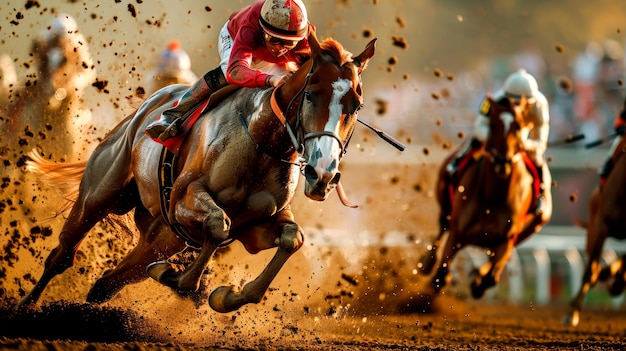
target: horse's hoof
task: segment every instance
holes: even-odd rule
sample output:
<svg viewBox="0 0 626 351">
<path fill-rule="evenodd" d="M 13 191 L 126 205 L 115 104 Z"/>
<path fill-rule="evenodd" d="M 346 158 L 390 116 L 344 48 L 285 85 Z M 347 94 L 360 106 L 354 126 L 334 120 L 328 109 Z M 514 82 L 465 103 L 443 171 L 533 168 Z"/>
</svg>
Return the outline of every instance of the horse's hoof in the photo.
<svg viewBox="0 0 626 351">
<path fill-rule="evenodd" d="M 485 292 L 485 288 L 481 285 L 483 284 L 476 283 L 475 281 L 473 282 L 472 282 L 470 286 L 471 290 L 472 297 L 475 299 L 479 299 L 483 297 Z"/>
<path fill-rule="evenodd" d="M 149 264 L 146 268 L 146 273 L 148 276 L 161 283 L 168 286 L 173 287 L 172 284 L 175 282 L 174 277 L 176 272 L 174 268 L 170 264 L 165 261 L 159 261 Z"/>
<path fill-rule="evenodd" d="M 626 281 L 621 277 L 616 277 L 614 281 L 609 287 L 608 291 L 611 296 L 617 296 L 621 294 L 623 294 L 622 293 L 626 287 Z"/>
<path fill-rule="evenodd" d="M 577 327 L 579 323 L 579 311 L 572 311 L 571 313 L 565 316 L 563 321 L 562 324 L 574 327 Z"/>
<path fill-rule="evenodd" d="M 212 309 L 218 312 L 223 313 L 227 313 L 236 309 L 227 307 L 225 303 L 226 299 L 229 294 L 233 293 L 233 286 L 220 286 L 211 293 L 209 297 L 209 304 Z"/>
</svg>

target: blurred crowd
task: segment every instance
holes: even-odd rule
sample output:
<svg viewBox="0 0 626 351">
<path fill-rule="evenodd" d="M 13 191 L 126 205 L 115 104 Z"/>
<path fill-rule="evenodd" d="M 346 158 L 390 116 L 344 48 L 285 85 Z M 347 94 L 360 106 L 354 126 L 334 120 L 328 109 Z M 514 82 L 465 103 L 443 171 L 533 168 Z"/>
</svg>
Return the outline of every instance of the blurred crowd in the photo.
<svg viewBox="0 0 626 351">
<path fill-rule="evenodd" d="M 548 61 L 532 43 L 523 43 L 519 52 L 511 55 L 486 58 L 473 69 L 463 72 L 441 72 L 435 67 L 435 77 L 427 75 L 397 82 L 393 90 L 372 85 L 361 117 L 407 141 L 423 144 L 437 142 L 442 137 L 454 143 L 459 141 L 458 134 L 471 129 L 471 121 L 484 94 L 501 88 L 505 78 L 512 72 L 523 68 L 534 76 L 550 104 L 550 141 L 561 140 L 570 135 L 584 133 L 586 141 L 596 140 L 613 132 L 612 124 L 625 99 L 623 82 L 626 71 L 624 45 L 613 39 L 590 42 L 568 63 Z M 15 60 L 0 52 L 0 115 L 13 125 L 13 132 L 21 133 L 27 123 L 33 124 L 33 118 L 46 120 L 42 127 L 50 140 L 54 140 L 55 126 L 57 135 L 68 135 L 73 147 L 59 150 L 65 159 L 70 153 L 87 155 L 96 143 L 92 141 L 85 147 L 79 139 L 90 133 L 98 134 L 91 139 L 96 140 L 123 118 L 127 111 L 109 111 L 107 105 L 86 102 L 82 92 L 89 86 L 97 87 L 96 70 L 88 46 L 73 18 L 61 13 L 33 40 L 31 70 L 27 75 L 16 75 Z M 129 103 L 135 109 L 141 101 L 165 85 L 176 83 L 192 84 L 198 77 L 191 70 L 191 60 L 179 41 L 170 40 L 152 60 L 152 69 L 142 73 L 143 80 L 136 92 L 139 100 Z M 34 100 L 44 101 L 42 105 L 33 104 Z M 117 116 L 115 120 L 105 119 L 109 115 Z M 39 139 L 38 143 L 45 147 L 45 141 Z M 42 134 L 35 130 L 34 135 Z"/>
</svg>

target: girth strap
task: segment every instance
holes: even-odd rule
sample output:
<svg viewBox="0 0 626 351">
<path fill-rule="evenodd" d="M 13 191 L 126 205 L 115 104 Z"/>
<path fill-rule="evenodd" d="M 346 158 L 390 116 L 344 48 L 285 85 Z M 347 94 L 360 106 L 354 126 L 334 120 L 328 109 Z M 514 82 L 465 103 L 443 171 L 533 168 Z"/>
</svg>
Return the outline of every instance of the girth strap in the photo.
<svg viewBox="0 0 626 351">
<path fill-rule="evenodd" d="M 162 147 L 161 155 L 160 155 L 158 167 L 158 178 L 160 199 L 161 215 L 164 220 L 176 234 L 185 240 L 189 246 L 197 247 L 197 243 L 192 240 L 189 232 L 186 227 L 178 224 L 174 224 L 170 221 L 169 214 L 171 203 L 171 193 L 176 176 L 175 172 L 176 172 L 178 157 L 173 152 L 169 151 L 166 147 Z"/>
</svg>

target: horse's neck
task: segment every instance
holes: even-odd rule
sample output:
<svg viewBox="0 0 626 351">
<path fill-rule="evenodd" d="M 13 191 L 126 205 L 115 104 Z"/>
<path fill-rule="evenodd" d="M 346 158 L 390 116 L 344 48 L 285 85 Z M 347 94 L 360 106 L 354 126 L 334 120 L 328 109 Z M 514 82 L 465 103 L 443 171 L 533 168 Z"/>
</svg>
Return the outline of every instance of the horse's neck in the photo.
<svg viewBox="0 0 626 351">
<path fill-rule="evenodd" d="M 497 200 L 506 199 L 511 182 L 511 175 L 505 177 L 501 177 L 497 175 L 494 169 L 494 165 L 490 159 L 486 155 L 482 160 L 481 166 L 478 170 L 478 175 L 484 199 L 488 199 Z"/>
<path fill-rule="evenodd" d="M 283 160 L 295 161 L 296 154 L 295 148 L 281 119 L 271 106 L 271 102 L 273 89 L 264 91 L 244 92 L 240 95 L 243 116 L 248 116 L 247 121 L 248 125 L 247 132 L 259 150 L 273 157 Z M 286 105 L 279 104 L 277 108 L 281 108 L 279 114 L 284 114 L 285 118 L 289 118 L 286 111 Z M 246 94 L 262 94 L 252 96 Z M 258 101 L 253 103 L 250 101 Z"/>
</svg>

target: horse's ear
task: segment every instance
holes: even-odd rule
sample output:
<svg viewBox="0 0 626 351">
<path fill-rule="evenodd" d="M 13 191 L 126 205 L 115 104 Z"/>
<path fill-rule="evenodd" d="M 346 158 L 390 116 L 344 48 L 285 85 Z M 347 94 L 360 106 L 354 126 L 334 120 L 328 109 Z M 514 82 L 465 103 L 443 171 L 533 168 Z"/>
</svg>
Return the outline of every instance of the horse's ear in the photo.
<svg viewBox="0 0 626 351">
<path fill-rule="evenodd" d="M 318 40 L 314 26 L 310 25 L 309 24 L 308 33 L 308 42 L 311 49 L 312 55 L 313 56 L 315 56 L 321 51 L 320 46 L 319 40 Z"/>
<path fill-rule="evenodd" d="M 353 61 L 354 65 L 358 67 L 358 72 L 360 75 L 366 67 L 369 61 L 373 56 L 375 52 L 375 45 L 378 38 L 374 38 L 367 44 L 363 52 L 357 56 L 353 57 Z"/>
</svg>

